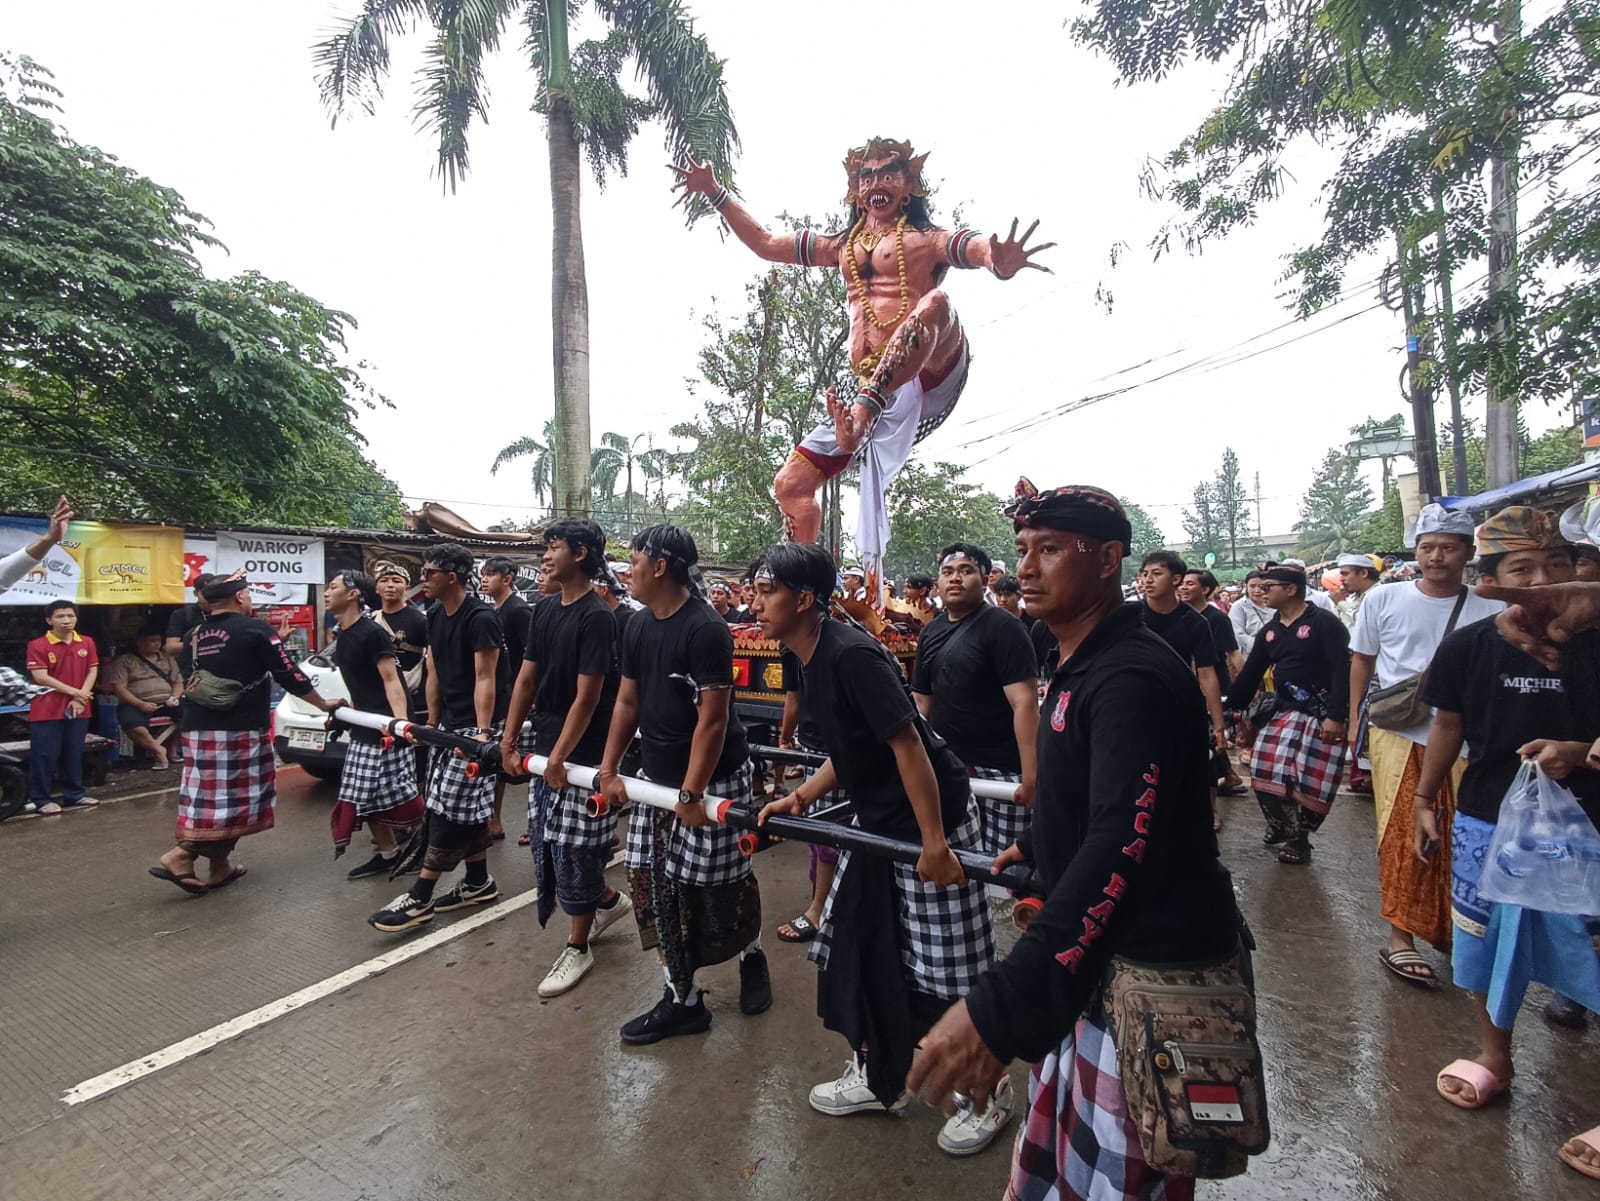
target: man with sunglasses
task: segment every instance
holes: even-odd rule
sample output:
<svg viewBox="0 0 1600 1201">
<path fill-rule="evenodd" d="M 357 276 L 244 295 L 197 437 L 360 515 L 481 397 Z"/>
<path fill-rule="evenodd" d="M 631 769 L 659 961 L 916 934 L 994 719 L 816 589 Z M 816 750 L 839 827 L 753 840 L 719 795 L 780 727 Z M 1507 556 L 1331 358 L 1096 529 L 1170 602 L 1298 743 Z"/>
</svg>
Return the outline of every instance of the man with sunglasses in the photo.
<svg viewBox="0 0 1600 1201">
<path fill-rule="evenodd" d="M 498 741 L 509 703 L 512 677 L 500 622 L 491 604 L 470 592 L 474 558 L 463 545 L 448 543 L 431 549 L 421 571 L 423 594 L 433 604 L 428 614 L 427 691 L 428 724 L 487 743 Z M 398 933 L 432 921 L 434 916 L 498 901 L 498 889 L 487 868 L 495 774 L 468 775 L 468 759 L 455 752 L 435 751 L 426 786 L 427 850 L 419 876 L 410 888 L 367 919 L 376 930 Z M 440 877 L 464 861 L 465 878 L 437 899 L 432 894 Z"/>
</svg>

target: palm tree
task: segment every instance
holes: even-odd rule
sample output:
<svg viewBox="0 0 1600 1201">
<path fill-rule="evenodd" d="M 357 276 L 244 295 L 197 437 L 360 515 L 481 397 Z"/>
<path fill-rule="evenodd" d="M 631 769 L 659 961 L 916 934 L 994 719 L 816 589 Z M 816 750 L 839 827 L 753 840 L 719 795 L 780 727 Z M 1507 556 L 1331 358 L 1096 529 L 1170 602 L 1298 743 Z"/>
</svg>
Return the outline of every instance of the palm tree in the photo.
<svg viewBox="0 0 1600 1201">
<path fill-rule="evenodd" d="M 543 443 L 530 436 L 523 436 L 509 443 L 498 452 L 491 466 L 491 474 L 496 474 L 500 467 L 516 459 L 531 456 L 533 460 L 531 481 L 536 500 L 543 506 L 547 496 L 555 497 L 555 458 L 553 450 L 555 423 L 553 419 L 544 423 Z"/>
<path fill-rule="evenodd" d="M 569 50 L 568 21 L 580 9 L 576 0 L 363 0 L 362 11 L 313 49 L 321 96 L 335 121 L 352 102 L 372 112 L 390 66 L 389 39 L 424 24 L 432 31 L 413 111 L 420 125 L 438 135 L 437 170 L 451 192 L 468 171 L 468 133 L 473 118 L 486 118 L 488 98 L 481 67 L 513 19 L 525 29 L 522 48 L 537 79 L 535 108 L 546 116 L 553 227 L 554 506 L 562 517 L 590 512 L 589 337 L 587 295 L 580 217 L 580 150 L 586 154 L 598 185 L 603 187 L 608 169 L 626 174 L 628 145 L 643 121 L 659 118 L 665 124 L 668 153 L 712 162 L 720 179 L 730 179 L 730 160 L 738 142 L 725 91 L 721 65 L 678 0 L 593 0 L 593 6 L 612 31 Z M 701 196 L 680 196 L 689 223 L 712 211 Z M 630 60 L 646 94 L 641 99 L 625 92 L 620 75 Z"/>
<path fill-rule="evenodd" d="M 614 495 L 618 477 L 625 477 L 624 504 L 624 519 L 630 530 L 632 523 L 631 502 L 634 495 L 634 471 L 636 464 L 647 485 L 650 479 L 663 477 L 666 473 L 668 455 L 664 450 L 650 447 L 641 452 L 637 448 L 641 441 L 648 442 L 652 435 L 640 435 L 630 440 L 624 435 L 608 432 L 601 435 L 601 445 L 592 450 L 591 465 L 596 492 L 607 497 Z"/>
</svg>

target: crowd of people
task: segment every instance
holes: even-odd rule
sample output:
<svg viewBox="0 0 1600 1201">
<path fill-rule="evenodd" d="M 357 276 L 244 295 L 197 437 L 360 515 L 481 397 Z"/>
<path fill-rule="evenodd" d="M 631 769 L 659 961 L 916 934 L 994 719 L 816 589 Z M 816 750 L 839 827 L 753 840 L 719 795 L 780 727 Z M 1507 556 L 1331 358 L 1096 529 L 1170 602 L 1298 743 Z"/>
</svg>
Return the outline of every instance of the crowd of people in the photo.
<svg viewBox="0 0 1600 1201">
<path fill-rule="evenodd" d="M 1547 1021 L 1583 1025 L 1600 1005 L 1600 917 L 1528 911 L 1478 893 L 1501 810 L 1537 770 L 1600 818 L 1600 633 L 1576 633 L 1583 619 L 1600 626 L 1600 599 L 1572 591 L 1585 554 L 1539 509 L 1508 507 L 1483 522 L 1429 505 L 1418 522 L 1414 570 L 1399 579 L 1375 556 L 1341 555 L 1332 596 L 1295 560 L 1263 564 L 1235 594 L 1170 551 L 1143 556 L 1130 597 L 1121 583 L 1131 535 L 1120 503 L 1095 488 L 1061 488 L 1015 502 L 1017 574 L 970 542 L 945 546 L 931 572 L 907 577 L 902 602 L 927 614 L 910 671 L 832 602 L 859 587 L 815 544 L 773 545 L 738 586 L 701 579 L 693 538 L 671 525 L 641 531 L 626 562 L 607 561 L 605 533 L 591 520 L 558 521 L 547 530 L 537 604 L 515 595 L 515 566 L 448 543 L 429 550 L 419 578 L 425 610 L 406 603 L 412 578 L 396 563 L 337 574 L 325 592 L 337 628 L 331 651 L 353 708 L 424 723 L 498 749 L 503 772 L 478 774 L 461 753 L 416 751 L 352 728 L 332 826 L 336 855 L 366 826 L 374 853 L 347 874 L 410 880 L 368 922 L 393 935 L 499 899 L 486 854 L 499 836 L 504 780 L 535 754 L 549 763 L 530 783 L 525 842 L 535 862 L 541 927 L 561 911 L 566 939 L 537 994 L 562 996 L 596 968 L 595 938 L 626 916 L 662 963 L 662 995 L 619 1030 L 638 1046 L 709 1030 L 702 980 L 736 960 L 740 1013 L 755 1019 L 775 1000 L 762 939 L 762 887 L 732 828 L 709 819 L 706 796 L 789 816 L 846 803 L 861 830 L 920 847 L 916 865 L 811 846 L 811 896 L 776 936 L 807 947 L 820 973 L 818 1013 L 850 1054 L 842 1075 L 811 1088 L 809 1105 L 830 1117 L 897 1109 L 918 1094 L 948 1110 L 937 1145 L 958 1157 L 983 1151 L 1021 1111 L 1007 1194 L 1013 1198 L 1186 1196 L 1195 1176 L 1230 1176 L 1254 1150 L 1251 1115 L 1265 1111 L 1250 1006 L 1230 1068 L 1236 1114 L 1181 1154 L 1152 1134 L 1152 1102 L 1121 1013 L 1142 985 L 1253 994 L 1252 942 L 1218 851 L 1219 797 L 1255 791 L 1266 846 L 1286 868 L 1312 865 L 1312 841 L 1338 797 L 1369 790 L 1375 806 L 1381 915 L 1391 934 L 1376 956 L 1400 987 L 1435 989 L 1446 975 L 1475 998 L 1478 1051 L 1439 1070 L 1437 1094 L 1458 1108 L 1479 1109 L 1513 1087 L 1513 1024 L 1530 982 L 1554 989 Z M 323 699 L 252 607 L 245 579 L 203 578 L 197 608 L 175 618 L 176 655 L 150 630 L 108 673 L 132 728 L 182 695 L 183 765 L 176 841 L 150 873 L 194 895 L 229 886 L 246 874 L 235 847 L 275 821 L 268 680 L 330 713 L 346 702 Z M 750 742 L 733 701 L 733 626 L 744 622 L 781 644 L 785 703 L 779 743 L 826 758 L 769 800 L 757 787 Z M 96 668 L 65 608 L 52 608 L 29 665 L 46 701 L 36 722 L 70 726 Z M 1016 904 L 1005 891 L 970 881 L 957 851 L 1028 869 L 1042 901 L 1012 952 L 999 958 L 994 927 Z M 1558 1148 L 1564 1162 L 1600 1180 L 1600 1133 L 1589 1131 Z M 630 779 L 676 792 L 675 809 L 630 804 Z M 567 765 L 596 768 L 604 812 L 596 819 Z M 608 883 L 622 813 L 626 890 Z M 1011 1061 L 1033 1064 L 1026 1099 L 1011 1095 Z M 1004 783 L 1010 799 L 975 798 L 973 779 Z"/>
</svg>

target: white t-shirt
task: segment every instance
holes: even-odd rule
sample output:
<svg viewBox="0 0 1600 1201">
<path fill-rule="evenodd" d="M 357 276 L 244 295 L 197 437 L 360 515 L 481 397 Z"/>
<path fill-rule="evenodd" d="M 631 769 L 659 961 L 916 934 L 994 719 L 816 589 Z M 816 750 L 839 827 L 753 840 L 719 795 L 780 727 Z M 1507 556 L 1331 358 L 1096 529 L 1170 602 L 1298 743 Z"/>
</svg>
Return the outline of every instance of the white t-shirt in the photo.
<svg viewBox="0 0 1600 1201">
<path fill-rule="evenodd" d="M 1337 610 L 1334 602 L 1324 591 L 1308 587 L 1305 595 L 1308 603 L 1330 613 L 1337 615 Z"/>
<path fill-rule="evenodd" d="M 1428 669 L 1443 638 L 1457 597 L 1436 598 L 1425 595 L 1416 581 L 1378 586 L 1365 593 L 1350 640 L 1351 652 L 1375 657 L 1378 687 L 1389 687 Z M 1455 626 L 1456 630 L 1500 612 L 1505 607 L 1503 602 L 1482 598 L 1470 589 Z M 1429 722 L 1409 730 L 1396 731 L 1417 744 L 1426 745 Z"/>
</svg>

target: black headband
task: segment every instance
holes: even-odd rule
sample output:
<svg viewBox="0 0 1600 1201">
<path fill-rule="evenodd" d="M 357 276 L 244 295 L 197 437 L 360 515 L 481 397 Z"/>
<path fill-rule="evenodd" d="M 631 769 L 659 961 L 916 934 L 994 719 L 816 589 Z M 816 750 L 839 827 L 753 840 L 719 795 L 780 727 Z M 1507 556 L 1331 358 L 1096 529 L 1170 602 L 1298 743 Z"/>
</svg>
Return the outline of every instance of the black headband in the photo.
<svg viewBox="0 0 1600 1201">
<path fill-rule="evenodd" d="M 1308 582 L 1307 572 L 1291 567 L 1275 565 L 1264 570 L 1261 574 L 1261 578 L 1280 583 L 1305 586 Z"/>
<path fill-rule="evenodd" d="M 201 591 L 201 595 L 205 600 L 213 602 L 225 600 L 248 588 L 248 582 L 243 579 L 235 579 L 230 577 L 216 580 L 206 585 Z"/>
<path fill-rule="evenodd" d="M 1005 507 L 1006 514 L 1012 518 L 1016 529 L 1045 527 L 1082 534 L 1098 541 L 1120 543 L 1126 556 L 1131 554 L 1132 525 L 1115 496 L 1098 489 L 1080 486 L 1066 486 L 1016 499 Z"/>
</svg>

